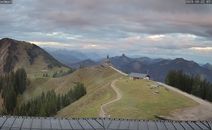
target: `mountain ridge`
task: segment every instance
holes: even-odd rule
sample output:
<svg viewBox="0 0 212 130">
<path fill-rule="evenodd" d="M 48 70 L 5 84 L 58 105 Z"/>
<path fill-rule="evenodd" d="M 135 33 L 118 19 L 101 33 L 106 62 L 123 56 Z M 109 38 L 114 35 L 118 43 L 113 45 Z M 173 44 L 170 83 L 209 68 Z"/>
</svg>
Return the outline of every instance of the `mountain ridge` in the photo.
<svg viewBox="0 0 212 130">
<path fill-rule="evenodd" d="M 113 66 L 122 71 L 126 73 L 135 72 L 142 73 L 146 73 L 150 74 L 152 79 L 155 80 L 159 81 L 164 82 L 165 78 L 167 74 L 170 70 L 181 70 L 185 72 L 185 73 L 193 76 L 198 74 L 209 81 L 212 82 L 212 69 L 210 69 L 210 64 L 202 65 L 199 64 L 194 61 L 190 60 L 187 60 L 183 58 L 168 59 L 160 58 L 154 59 L 147 57 L 132 58 L 127 56 L 124 54 L 120 55 L 122 56 L 117 56 L 111 57 L 109 58 Z M 105 61 L 106 58 L 102 58 L 102 59 L 97 61 L 92 59 L 93 58 L 88 58 L 76 62 L 69 65 L 70 67 L 75 66 L 75 68 L 77 68 L 76 66 L 82 66 L 82 64 L 85 66 L 89 66 L 96 65 L 92 63 L 101 64 Z M 90 62 L 93 61 L 95 61 L 94 62 Z"/>
<path fill-rule="evenodd" d="M 15 70 L 19 68 L 24 68 L 28 71 L 34 70 L 32 71 L 38 71 L 37 69 L 41 70 L 44 69 L 50 69 L 56 67 L 63 67 L 64 65 L 51 56 L 51 55 L 44 50 L 38 46 L 34 44 L 28 42 L 15 40 L 13 39 L 8 38 L 4 38 L 0 40 L 0 63 L 2 63 L 0 66 L 0 72 L 3 73 L 8 73 Z"/>
<path fill-rule="evenodd" d="M 95 62 L 98 61 L 100 60 L 98 59 L 102 59 L 102 56 L 99 55 L 94 52 L 83 52 L 76 50 L 60 49 L 44 48 L 47 52 L 48 52 L 55 58 L 62 63 L 70 67 L 72 67 L 73 64 L 76 64 L 80 62 L 85 60 L 89 60 L 89 59 Z"/>
<path fill-rule="evenodd" d="M 212 70 L 212 64 L 208 63 L 204 64 L 203 67 L 207 69 Z"/>
<path fill-rule="evenodd" d="M 83 60 L 79 62 L 74 63 L 70 65 L 71 67 L 76 69 L 85 67 L 89 67 L 93 66 L 98 65 L 98 63 L 90 59 L 85 59 L 87 60 Z"/>
<path fill-rule="evenodd" d="M 125 56 L 121 55 L 123 56 L 118 56 L 110 58 L 111 63 L 118 69 L 119 69 L 124 72 L 129 73 L 131 72 L 146 73 L 150 74 L 151 78 L 154 80 L 165 82 L 164 81 L 167 74 L 170 70 L 181 70 L 190 75 L 195 75 L 200 74 L 201 77 L 203 77 L 209 81 L 212 82 L 212 70 L 210 70 L 201 66 L 197 63 L 193 61 L 186 60 L 182 58 L 177 58 L 172 60 L 168 59 L 159 59 L 161 60 L 156 59 L 152 59 L 152 62 L 139 61 L 138 58 L 130 58 L 124 55 Z"/>
</svg>

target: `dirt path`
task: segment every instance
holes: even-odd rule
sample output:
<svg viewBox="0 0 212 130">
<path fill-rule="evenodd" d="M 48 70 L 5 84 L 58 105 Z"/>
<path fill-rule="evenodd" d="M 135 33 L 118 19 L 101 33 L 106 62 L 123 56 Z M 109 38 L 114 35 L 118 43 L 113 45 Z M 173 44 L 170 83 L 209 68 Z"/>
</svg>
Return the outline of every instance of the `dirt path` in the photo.
<svg viewBox="0 0 212 130">
<path fill-rule="evenodd" d="M 116 80 L 113 80 L 111 84 L 111 88 L 115 91 L 116 95 L 116 98 L 113 100 L 101 105 L 100 113 L 99 116 L 102 117 L 108 117 L 109 115 L 108 116 L 106 112 L 105 111 L 105 110 L 108 105 L 113 103 L 121 99 L 122 97 L 122 96 L 119 90 L 115 85 L 115 84 L 118 80 L 119 79 L 114 79 Z"/>
<path fill-rule="evenodd" d="M 108 66 L 111 68 L 124 76 L 128 76 L 128 74 L 124 73 L 124 72 L 117 69 L 112 66 Z"/>
<path fill-rule="evenodd" d="M 184 92 L 176 88 L 170 86 L 163 83 L 158 82 L 158 84 L 159 84 L 171 90 L 179 93 L 191 99 L 192 99 L 198 103 L 199 103 L 199 105 L 195 107 L 189 108 L 180 109 L 175 111 L 171 113 L 171 117 L 170 118 L 174 120 L 206 120 L 210 119 L 211 121 L 212 117 L 212 104 L 209 102 L 192 95 Z"/>
<path fill-rule="evenodd" d="M 174 120 L 212 120 L 212 103 L 206 101 L 197 97 L 184 92 L 178 89 L 168 85 L 158 82 L 157 83 L 171 90 L 181 94 L 199 103 L 199 105 L 192 107 L 181 109 L 176 110 L 170 114 L 170 117 L 166 117 L 169 119 Z M 104 110 L 105 106 L 114 102 L 118 100 L 119 100 L 118 97 L 120 93 L 119 92 L 115 86 L 113 82 L 111 85 L 114 90 L 117 94 L 117 98 L 116 99 L 101 106 L 100 116 L 103 117 L 107 116 Z M 112 66 L 109 67 L 113 69 L 116 71 L 121 74 L 125 76 L 127 76 L 127 74 L 117 69 Z"/>
</svg>

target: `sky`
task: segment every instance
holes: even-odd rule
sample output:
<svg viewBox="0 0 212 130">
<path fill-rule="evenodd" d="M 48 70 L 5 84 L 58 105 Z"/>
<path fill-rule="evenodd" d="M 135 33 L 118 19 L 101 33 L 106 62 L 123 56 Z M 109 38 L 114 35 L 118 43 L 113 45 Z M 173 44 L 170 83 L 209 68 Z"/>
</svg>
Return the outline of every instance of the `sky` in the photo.
<svg viewBox="0 0 212 130">
<path fill-rule="evenodd" d="M 181 57 L 189 60 L 193 60 L 199 63 L 212 63 L 212 5 L 191 5 L 185 4 L 185 0 L 13 0 L 13 4 L 9 5 L 0 4 L 0 38 L 8 37 L 11 38 L 24 41 L 29 41 L 42 47 L 46 47 L 62 49 L 77 50 L 83 52 L 94 52 L 98 54 L 120 55 L 123 53 L 134 56 L 146 56 L 154 58 L 174 58 Z"/>
</svg>

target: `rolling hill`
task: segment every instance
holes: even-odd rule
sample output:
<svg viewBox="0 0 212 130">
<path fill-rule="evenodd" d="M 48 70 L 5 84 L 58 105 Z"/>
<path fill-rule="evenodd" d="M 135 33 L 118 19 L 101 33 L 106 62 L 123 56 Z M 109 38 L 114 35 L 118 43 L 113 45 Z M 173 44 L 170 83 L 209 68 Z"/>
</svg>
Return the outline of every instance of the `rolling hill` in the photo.
<svg viewBox="0 0 212 130">
<path fill-rule="evenodd" d="M 144 80 L 131 80 L 127 77 L 122 76 L 112 69 L 108 67 L 93 67 L 89 68 L 85 68 L 81 69 L 69 76 L 69 80 L 76 76 L 83 75 L 80 81 L 84 82 L 89 92 L 82 98 L 76 102 L 64 108 L 58 112 L 57 117 L 98 117 L 100 113 L 100 106 L 115 99 L 117 95 L 111 87 L 111 83 L 115 80 L 119 80 L 115 84 L 120 91 L 122 95 L 121 100 L 113 103 L 106 107 L 106 112 L 111 116 L 109 117 L 120 118 L 145 119 L 153 119 L 157 118 L 153 115 L 162 115 L 167 116 L 171 112 L 177 109 L 188 107 L 191 107 L 197 105 L 197 103 L 190 99 L 178 93 L 168 90 L 161 86 L 160 88 L 152 88 L 152 86 L 155 86 L 156 82 L 152 81 Z M 158 91 L 158 93 L 155 92 Z"/>
<path fill-rule="evenodd" d="M 23 95 L 19 95 L 18 100 L 18 104 L 21 104 L 40 95 L 42 92 L 46 92 L 50 90 L 54 90 L 58 94 L 64 94 L 74 86 L 76 82 L 80 82 L 84 84 L 87 90 L 87 94 L 77 101 L 70 105 L 62 109 L 58 112 L 56 116 L 61 117 L 98 117 L 100 112 L 101 105 L 110 101 L 116 98 L 116 94 L 111 87 L 111 83 L 115 80 L 120 79 L 115 85 L 119 88 L 122 95 L 122 99 L 106 107 L 106 111 L 113 117 L 120 118 L 149 119 L 155 119 L 154 115 L 163 115 L 165 116 L 176 109 L 194 106 L 196 103 L 180 94 L 170 91 L 169 91 L 162 87 L 159 89 L 151 89 L 151 87 L 155 85 L 155 81 L 137 80 L 135 81 L 121 75 L 111 68 L 99 65 L 95 67 L 88 67 L 79 69 L 68 75 L 61 77 L 55 78 L 47 77 L 31 78 L 31 84 L 27 88 Z M 155 93 L 157 90 L 159 94 Z"/>
<path fill-rule="evenodd" d="M 34 79 L 31 81 L 31 85 L 24 93 L 19 99 L 20 103 L 28 100 L 39 95 L 43 92 L 46 92 L 50 90 L 54 90 L 58 94 L 63 94 L 65 93 L 74 86 L 76 82 L 80 82 L 84 84 L 87 90 L 87 94 L 78 101 L 72 105 L 75 109 L 69 109 L 69 107 L 66 108 L 58 113 L 59 116 L 64 117 L 74 117 L 72 116 L 79 117 L 97 117 L 100 109 L 101 104 L 110 100 L 115 97 L 115 93 L 113 91 L 110 87 L 110 82 L 113 80 L 122 76 L 111 68 L 102 66 L 99 66 L 95 67 L 84 68 L 77 70 L 71 74 L 62 77 L 56 78 L 40 78 Z"/>
<path fill-rule="evenodd" d="M 108 106 L 107 112 L 112 118 L 116 117 L 132 119 L 153 119 L 157 118 L 154 116 L 169 116 L 170 113 L 177 109 L 178 109 L 195 106 L 197 105 L 197 103 L 190 99 L 180 94 L 165 88 L 165 87 L 161 85 L 157 85 L 157 83 L 153 81 L 149 80 L 131 80 L 128 78 L 122 78 L 116 82 L 116 85 L 122 95 L 122 99 Z"/>
<path fill-rule="evenodd" d="M 47 73 L 48 71 L 65 69 L 67 70 L 68 68 L 59 62 L 49 54 L 45 51 L 39 47 L 33 44 L 22 41 L 19 41 L 7 38 L 4 38 L 0 40 L 0 73 L 7 73 L 13 71 L 14 71 L 19 68 L 25 68 L 28 74 L 31 74 Z"/>
</svg>

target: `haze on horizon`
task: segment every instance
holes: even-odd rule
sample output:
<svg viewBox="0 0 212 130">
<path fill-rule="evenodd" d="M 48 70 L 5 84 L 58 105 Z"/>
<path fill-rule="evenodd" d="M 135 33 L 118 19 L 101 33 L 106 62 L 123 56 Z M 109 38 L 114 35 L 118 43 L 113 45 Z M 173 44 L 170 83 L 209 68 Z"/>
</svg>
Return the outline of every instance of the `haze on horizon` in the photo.
<svg viewBox="0 0 212 130">
<path fill-rule="evenodd" d="M 48 47 L 62 49 L 79 50 L 83 52 L 94 52 L 100 54 L 105 54 L 118 55 L 125 53 L 128 55 L 146 56 L 150 57 L 173 58 L 181 57 L 189 60 L 193 60 L 200 63 L 212 63 L 212 19 L 211 15 L 212 9 L 212 5 L 186 5 L 184 0 L 100 0 L 31 0 L 13 0 L 13 4 L 9 5 L 0 5 L 0 38 L 9 37 L 15 39 L 33 42 L 34 43 L 42 47 Z"/>
</svg>

